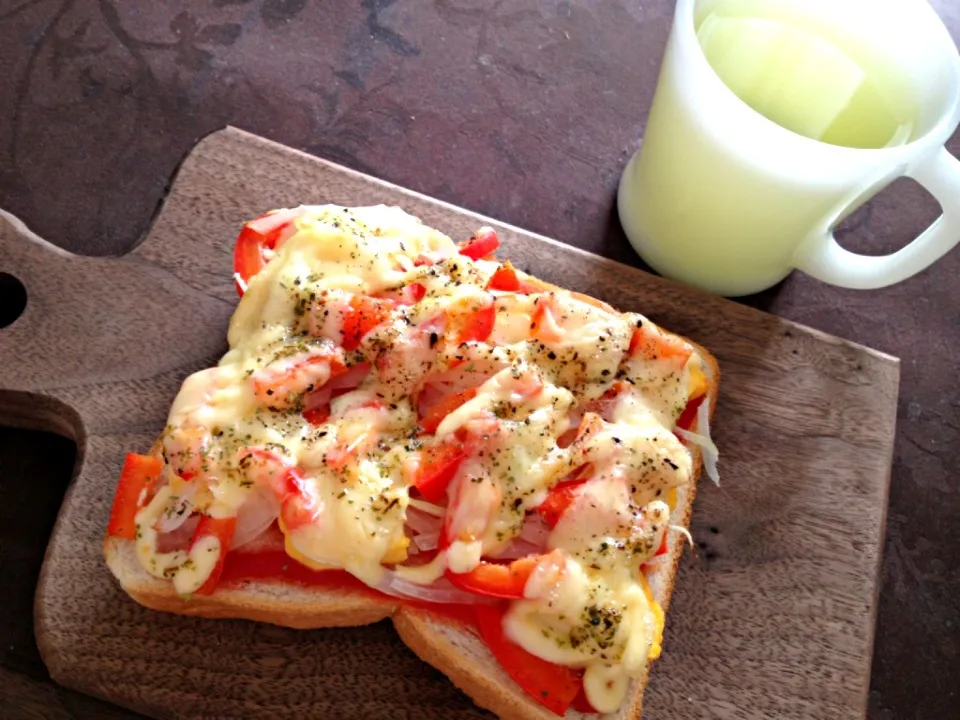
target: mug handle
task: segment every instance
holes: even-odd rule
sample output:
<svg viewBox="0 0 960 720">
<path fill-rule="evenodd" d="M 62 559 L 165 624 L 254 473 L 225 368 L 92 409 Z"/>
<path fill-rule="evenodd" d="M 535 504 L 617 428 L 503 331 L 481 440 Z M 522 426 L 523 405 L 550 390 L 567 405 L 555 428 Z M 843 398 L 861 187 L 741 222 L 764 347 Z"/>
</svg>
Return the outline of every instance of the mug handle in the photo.
<svg viewBox="0 0 960 720">
<path fill-rule="evenodd" d="M 801 246 L 794 259 L 794 267 L 819 280 L 839 286 L 856 289 L 872 289 L 884 287 L 903 281 L 928 267 L 960 242 L 960 161 L 942 147 L 938 152 L 904 174 L 913 178 L 929 191 L 941 205 L 943 211 L 940 217 L 915 239 L 897 252 L 883 256 L 867 256 L 847 251 L 838 244 L 832 232 L 812 238 Z"/>
</svg>

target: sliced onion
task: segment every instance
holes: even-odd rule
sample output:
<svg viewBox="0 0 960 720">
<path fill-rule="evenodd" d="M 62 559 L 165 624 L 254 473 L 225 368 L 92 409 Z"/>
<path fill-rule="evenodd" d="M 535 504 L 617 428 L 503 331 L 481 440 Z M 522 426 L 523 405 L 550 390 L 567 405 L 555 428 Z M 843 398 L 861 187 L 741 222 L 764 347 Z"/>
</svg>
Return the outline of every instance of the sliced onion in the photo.
<svg viewBox="0 0 960 720">
<path fill-rule="evenodd" d="M 529 543 L 536 545 L 541 548 L 544 547 L 551 532 L 551 528 L 546 523 L 540 515 L 536 513 L 531 513 L 526 517 L 519 537 Z"/>
<path fill-rule="evenodd" d="M 443 518 L 446 513 L 446 508 L 443 506 L 434 504 L 418 498 L 409 498 L 408 503 L 409 507 L 415 508 L 423 512 L 438 518 Z"/>
<path fill-rule="evenodd" d="M 531 513 L 526 517 L 520 534 L 508 545 L 498 552 L 488 554 L 492 558 L 502 560 L 513 560 L 532 555 L 544 554 L 547 541 L 551 531 L 549 527 L 537 513 Z"/>
<path fill-rule="evenodd" d="M 138 508 L 142 508 L 147 506 L 161 489 L 171 483 L 177 476 L 171 465 L 164 463 L 160 474 L 156 482 L 141 490 L 137 502 Z"/>
<path fill-rule="evenodd" d="M 200 516 L 197 513 L 188 517 L 173 531 L 162 533 L 157 536 L 157 551 L 163 553 L 173 552 L 177 550 L 182 550 L 187 549 L 190 545 Z"/>
<path fill-rule="evenodd" d="M 285 538 L 276 522 L 255 539 L 245 544 L 242 549 L 242 553 L 251 553 L 281 551 L 285 551 Z"/>
<path fill-rule="evenodd" d="M 369 363 L 359 363 L 351 368 L 348 372 L 329 381 L 319 388 L 307 394 L 303 401 L 303 410 L 310 410 L 322 407 L 328 404 L 334 396 L 342 394 L 344 391 L 356 389 L 363 381 L 369 373 L 371 367 Z"/>
<path fill-rule="evenodd" d="M 514 560 L 526 557 L 542 554 L 542 546 L 532 544 L 518 538 L 499 551 L 486 554 L 485 557 L 497 560 Z"/>
<path fill-rule="evenodd" d="M 414 542 L 420 551 L 429 551 L 437 548 L 439 541 L 439 532 L 433 533 L 425 533 L 415 536 Z"/>
<path fill-rule="evenodd" d="M 669 530 L 681 533 L 685 538 L 689 545 L 691 549 L 695 549 L 695 544 L 691 534 L 687 528 L 680 525 L 669 525 L 668 528 Z"/>
<path fill-rule="evenodd" d="M 439 532 L 443 522 L 442 517 L 438 517 L 432 514 L 412 506 L 407 508 L 406 521 L 406 526 L 410 528 L 415 534 L 435 534 Z"/>
<path fill-rule="evenodd" d="M 384 578 L 376 589 L 385 594 L 404 599 L 413 599 L 431 603 L 458 604 L 485 604 L 494 600 L 461 590 L 452 585 L 446 578 L 440 578 L 429 585 L 420 585 L 401 578 L 393 571 L 385 569 Z"/>
<path fill-rule="evenodd" d="M 720 479 L 717 464 L 719 457 L 719 451 L 710 436 L 709 417 L 710 399 L 706 399 L 700 403 L 697 414 L 697 433 L 678 428 L 674 432 L 681 438 L 699 447 L 702 452 L 704 467 L 709 477 L 715 484 L 719 485 Z"/>
<path fill-rule="evenodd" d="M 260 487 L 254 490 L 239 509 L 231 549 L 239 548 L 264 534 L 272 525 L 279 515 L 280 503 L 269 489 Z"/>
<path fill-rule="evenodd" d="M 191 515 L 193 511 L 193 505 L 192 500 L 199 488 L 198 483 L 190 482 L 185 484 L 182 491 L 170 498 L 171 502 L 163 512 L 154 526 L 160 534 L 171 533 L 178 529 Z"/>
</svg>

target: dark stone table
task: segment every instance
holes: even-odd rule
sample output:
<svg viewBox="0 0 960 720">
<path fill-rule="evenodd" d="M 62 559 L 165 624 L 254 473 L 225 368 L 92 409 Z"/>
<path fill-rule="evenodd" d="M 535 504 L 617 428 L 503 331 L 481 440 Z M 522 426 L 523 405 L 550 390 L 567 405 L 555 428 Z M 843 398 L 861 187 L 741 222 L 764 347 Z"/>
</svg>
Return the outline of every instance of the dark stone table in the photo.
<svg viewBox="0 0 960 720">
<path fill-rule="evenodd" d="M 183 155 L 204 135 L 229 123 L 399 184 L 631 264 L 639 264 L 614 218 L 614 193 L 620 172 L 642 135 L 672 12 L 671 0 L 554 0 L 546 2 L 463 0 L 213 0 L 203 3 L 180 0 L 0 0 L 0 207 L 15 213 L 40 235 L 70 251 L 99 255 L 123 253 L 133 247 L 148 226 Z M 835 289 L 798 275 L 747 303 L 901 357 L 902 381 L 870 700 L 870 717 L 927 720 L 960 718 L 960 251 L 955 251 L 931 269 L 895 288 L 865 293 Z M 31 601 L 45 542 L 73 464 L 73 447 L 59 437 L 0 428 L 0 715 L 17 718 L 129 718 L 129 713 L 52 685 L 32 641 Z M 864 252 L 888 252 L 907 241 L 938 214 L 934 201 L 910 181 L 899 181 L 846 222 L 840 236 L 844 246 Z M 937 0 L 933 3 L 960 41 L 960 2 Z M 960 136 L 950 146 L 960 154 Z"/>
</svg>

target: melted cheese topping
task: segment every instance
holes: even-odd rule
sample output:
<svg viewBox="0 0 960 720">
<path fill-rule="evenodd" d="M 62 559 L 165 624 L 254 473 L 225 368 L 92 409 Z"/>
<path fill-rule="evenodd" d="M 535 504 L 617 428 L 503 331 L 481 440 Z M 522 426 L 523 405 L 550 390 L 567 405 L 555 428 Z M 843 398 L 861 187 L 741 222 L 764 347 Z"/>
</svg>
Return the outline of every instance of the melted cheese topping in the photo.
<svg viewBox="0 0 960 720">
<path fill-rule="evenodd" d="M 450 239 L 394 207 L 346 208 L 303 207 L 293 230 L 249 284 L 229 325 L 229 350 L 218 365 L 187 378 L 172 408 L 162 442 L 168 467 L 200 488 L 192 499 L 196 509 L 216 517 L 235 517 L 261 486 L 273 489 L 282 499 L 280 522 L 289 555 L 309 565 L 344 568 L 373 587 L 383 582 L 385 563 L 407 581 L 430 585 L 446 570 L 468 572 L 515 541 L 525 522 L 558 482 L 587 466 L 591 475 L 549 536 L 550 563 L 541 563 L 527 584 L 524 599 L 512 602 L 504 623 L 508 636 L 536 656 L 583 669 L 587 698 L 602 713 L 615 710 L 652 653 L 658 652 L 662 615 L 647 591 L 641 566 L 659 547 L 669 519 L 669 491 L 690 480 L 691 455 L 671 432 L 700 373 L 687 347 L 661 352 L 661 332 L 641 315 L 617 313 L 566 291 L 514 293 L 486 289 L 499 263 L 465 257 Z M 427 565 L 404 567 L 409 544 L 405 527 L 411 487 L 410 466 L 427 448 L 455 442 L 468 450 L 450 484 L 446 526 L 451 543 Z M 168 484 L 138 513 L 138 558 L 152 575 L 172 578 L 179 593 L 193 592 L 203 584 L 223 550 L 215 537 L 181 551 L 159 553 L 157 526 L 175 499 Z M 425 385 L 455 393 L 469 388 L 472 396 L 443 417 L 432 437 L 418 430 L 418 408 Z M 632 350 L 641 327 L 646 347 Z M 575 428 L 574 442 L 557 442 Z"/>
</svg>

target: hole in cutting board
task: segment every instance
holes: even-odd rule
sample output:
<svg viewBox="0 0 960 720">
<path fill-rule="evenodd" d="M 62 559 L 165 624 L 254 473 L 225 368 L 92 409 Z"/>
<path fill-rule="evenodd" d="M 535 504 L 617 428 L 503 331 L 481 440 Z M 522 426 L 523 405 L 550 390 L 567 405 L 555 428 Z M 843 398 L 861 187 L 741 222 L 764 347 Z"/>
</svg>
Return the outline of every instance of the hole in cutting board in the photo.
<svg viewBox="0 0 960 720">
<path fill-rule="evenodd" d="M 25 286 L 18 278 L 8 273 L 0 272 L 0 329 L 7 327 L 17 320 L 25 309 L 27 301 L 27 294 Z"/>
<path fill-rule="evenodd" d="M 0 426 L 0 565 L 3 569 L 3 580 L 0 584 L 0 662 L 3 668 L 22 673 L 35 680 L 49 680 L 49 675 L 36 646 L 33 622 L 33 599 L 47 543 L 66 490 L 71 480 L 76 454 L 76 444 L 65 437 L 51 433 L 22 430 Z"/>
</svg>

